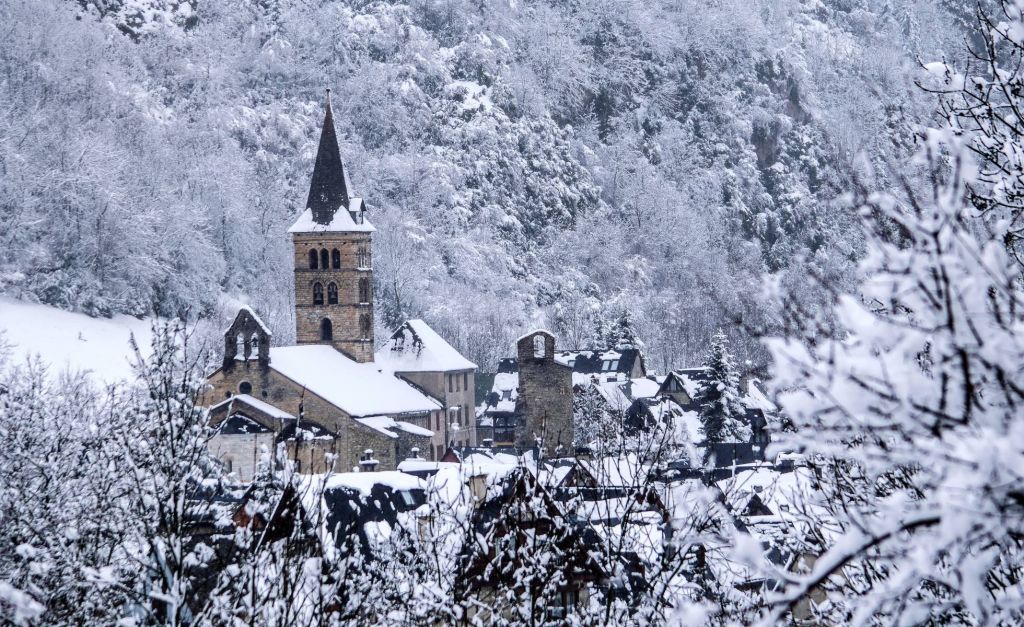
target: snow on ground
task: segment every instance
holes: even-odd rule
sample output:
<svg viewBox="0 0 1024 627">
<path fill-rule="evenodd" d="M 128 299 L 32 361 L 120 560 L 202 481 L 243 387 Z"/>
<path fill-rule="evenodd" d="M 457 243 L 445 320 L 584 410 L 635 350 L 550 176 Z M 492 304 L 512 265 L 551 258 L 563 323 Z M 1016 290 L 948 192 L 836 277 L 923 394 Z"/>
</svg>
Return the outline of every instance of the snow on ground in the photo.
<svg viewBox="0 0 1024 627">
<path fill-rule="evenodd" d="M 119 315 L 112 318 L 93 318 L 83 314 L 70 312 L 45 305 L 26 302 L 0 295 L 0 333 L 12 350 L 8 364 L 14 365 L 23 364 L 29 357 L 38 357 L 50 367 L 52 373 L 85 372 L 98 384 L 109 384 L 134 378 L 132 366 L 133 354 L 129 340 L 134 335 L 144 355 L 150 351 L 151 328 L 150 321 Z"/>
</svg>

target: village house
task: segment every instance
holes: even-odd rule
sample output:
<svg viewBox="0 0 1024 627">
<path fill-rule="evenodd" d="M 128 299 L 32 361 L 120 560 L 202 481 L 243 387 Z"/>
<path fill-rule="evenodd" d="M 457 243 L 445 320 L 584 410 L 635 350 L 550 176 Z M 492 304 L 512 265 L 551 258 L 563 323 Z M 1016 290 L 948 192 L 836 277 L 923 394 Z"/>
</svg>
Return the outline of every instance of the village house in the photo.
<svg viewBox="0 0 1024 627">
<path fill-rule="evenodd" d="M 475 374 L 477 366 L 464 357 L 438 334 L 421 320 L 415 319 L 402 324 L 376 354 L 377 364 L 424 390 L 433 397 L 441 400 L 447 415 L 442 421 L 442 414 L 436 414 L 437 422 L 426 425 L 435 432 L 430 444 L 434 459 L 439 459 L 449 446 L 475 446 L 477 442 L 475 412 Z"/>
<path fill-rule="evenodd" d="M 218 429 L 210 443 L 211 450 L 241 481 L 251 481 L 262 456 L 282 445 L 301 473 L 341 472 L 365 467 L 394 470 L 401 460 L 424 453 L 434 459 L 442 453 L 448 437 L 470 443 L 474 430 L 453 434 L 451 415 L 453 407 L 456 420 L 471 408 L 474 366 L 425 324 L 417 319 L 402 326 L 381 351 L 385 363 L 375 364 L 372 236 L 376 229 L 367 218 L 364 200 L 349 194 L 350 188 L 341 158 L 328 94 L 327 105 L 306 208 L 289 230 L 294 248 L 296 346 L 271 346 L 272 331 L 251 308 L 243 307 L 224 334 L 224 357 L 221 367 L 210 375 L 205 400 L 210 409 L 210 425 Z"/>
</svg>

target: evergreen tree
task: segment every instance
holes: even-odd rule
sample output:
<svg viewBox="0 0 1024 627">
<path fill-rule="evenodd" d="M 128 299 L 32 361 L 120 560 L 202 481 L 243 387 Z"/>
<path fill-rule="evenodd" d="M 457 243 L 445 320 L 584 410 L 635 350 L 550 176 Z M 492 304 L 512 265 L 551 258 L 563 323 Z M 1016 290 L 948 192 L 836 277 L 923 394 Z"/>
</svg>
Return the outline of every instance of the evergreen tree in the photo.
<svg viewBox="0 0 1024 627">
<path fill-rule="evenodd" d="M 719 331 L 712 338 L 711 346 L 704 363 L 707 370 L 707 378 L 702 382 L 693 400 L 700 408 L 700 418 L 707 448 L 705 454 L 705 462 L 709 461 L 714 443 L 734 441 L 746 441 L 749 436 L 748 429 L 743 421 L 745 409 L 739 397 L 739 379 L 728 346 L 728 341 L 723 332 Z"/>
<path fill-rule="evenodd" d="M 635 328 L 635 326 L 630 309 L 623 309 L 621 314 L 612 327 L 610 335 L 613 341 L 609 345 L 617 349 L 631 349 L 642 350 L 643 346 L 643 342 L 638 338 Z"/>
</svg>

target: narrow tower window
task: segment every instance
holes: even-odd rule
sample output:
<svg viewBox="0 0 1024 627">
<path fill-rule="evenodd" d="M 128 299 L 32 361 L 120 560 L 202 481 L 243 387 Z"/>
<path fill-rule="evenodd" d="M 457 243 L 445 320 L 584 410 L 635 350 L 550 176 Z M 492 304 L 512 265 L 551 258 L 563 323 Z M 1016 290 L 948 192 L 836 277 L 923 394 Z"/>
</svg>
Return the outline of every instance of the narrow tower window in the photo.
<svg viewBox="0 0 1024 627">
<path fill-rule="evenodd" d="M 329 255 L 326 249 L 321 249 L 320 254 L 320 265 L 322 269 L 329 269 Z"/>
<path fill-rule="evenodd" d="M 536 335 L 533 340 L 534 348 L 534 358 L 540 359 L 545 358 L 546 352 L 545 339 L 543 335 Z"/>
<path fill-rule="evenodd" d="M 325 341 L 329 341 L 333 339 L 333 328 L 330 319 L 325 318 L 321 320 L 320 328 L 321 334 L 321 340 Z"/>
<path fill-rule="evenodd" d="M 370 337 L 371 325 L 371 320 L 369 314 L 362 314 L 360 317 L 360 326 L 361 336 L 363 339 L 367 339 Z"/>
<path fill-rule="evenodd" d="M 324 301 L 323 286 L 318 282 L 313 284 L 313 305 L 323 305 Z"/>
<path fill-rule="evenodd" d="M 359 291 L 359 303 L 368 303 L 370 300 L 370 283 L 368 279 L 364 277 L 359 279 L 358 287 Z"/>
<path fill-rule="evenodd" d="M 331 253 L 332 265 L 333 269 L 341 269 L 341 254 L 339 250 L 335 248 Z"/>
<path fill-rule="evenodd" d="M 308 255 L 309 261 L 309 265 L 310 269 L 318 269 L 318 255 L 316 250 L 310 250 Z"/>
<path fill-rule="evenodd" d="M 327 299 L 328 304 L 338 304 L 338 290 L 337 286 L 334 282 L 330 282 L 327 287 Z"/>
</svg>

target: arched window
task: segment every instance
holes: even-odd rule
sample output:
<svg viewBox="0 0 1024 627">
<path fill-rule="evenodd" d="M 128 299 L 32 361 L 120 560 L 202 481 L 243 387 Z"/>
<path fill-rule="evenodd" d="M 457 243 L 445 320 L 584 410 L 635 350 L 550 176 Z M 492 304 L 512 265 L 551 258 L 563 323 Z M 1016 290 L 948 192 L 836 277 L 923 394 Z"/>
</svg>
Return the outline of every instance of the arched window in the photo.
<svg viewBox="0 0 1024 627">
<path fill-rule="evenodd" d="M 243 359 L 245 358 L 245 342 L 244 337 L 242 333 L 238 333 L 236 337 L 236 358 Z"/>
<path fill-rule="evenodd" d="M 260 345 L 260 339 L 258 334 L 253 333 L 250 340 L 252 352 L 258 354 Z"/>
<path fill-rule="evenodd" d="M 335 248 L 331 253 L 332 267 L 335 269 L 341 269 L 341 254 L 339 250 Z"/>
<path fill-rule="evenodd" d="M 318 269 L 318 255 L 316 250 L 310 250 L 308 255 L 309 259 L 309 265 L 310 269 Z"/>
<path fill-rule="evenodd" d="M 370 337 L 371 325 L 371 317 L 367 314 L 362 314 L 360 317 L 360 330 L 362 339 L 367 339 Z"/>
<path fill-rule="evenodd" d="M 252 384 L 247 381 L 242 381 L 239 385 L 239 393 L 242 394 L 247 394 L 247 395 L 252 393 Z"/>
<path fill-rule="evenodd" d="M 370 302 L 370 296 L 371 296 L 369 279 L 364 277 L 359 279 L 358 287 L 359 293 L 359 303 L 366 303 Z"/>
<path fill-rule="evenodd" d="M 322 269 L 329 269 L 329 255 L 327 249 L 321 249 L 320 254 L 320 265 Z"/>
<path fill-rule="evenodd" d="M 334 282 L 330 282 L 327 287 L 327 299 L 328 304 L 338 304 L 338 290 L 337 286 Z"/>
<path fill-rule="evenodd" d="M 536 335 L 533 340 L 534 346 L 534 358 L 543 359 L 546 355 L 545 337 L 542 335 Z"/>
<path fill-rule="evenodd" d="M 329 318 L 325 318 L 321 320 L 320 328 L 321 336 L 321 340 L 328 341 L 333 340 L 333 327 L 331 322 Z"/>
<path fill-rule="evenodd" d="M 313 284 L 313 305 L 324 305 L 324 299 L 323 286 L 318 282 Z"/>
</svg>

